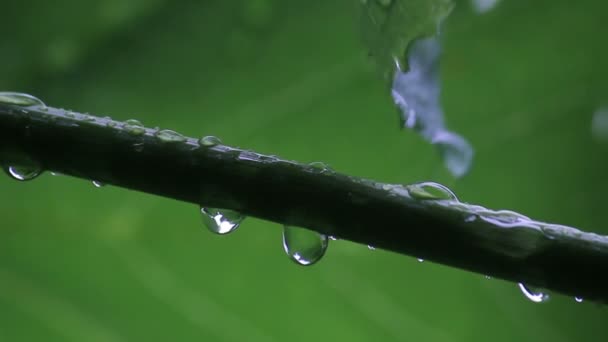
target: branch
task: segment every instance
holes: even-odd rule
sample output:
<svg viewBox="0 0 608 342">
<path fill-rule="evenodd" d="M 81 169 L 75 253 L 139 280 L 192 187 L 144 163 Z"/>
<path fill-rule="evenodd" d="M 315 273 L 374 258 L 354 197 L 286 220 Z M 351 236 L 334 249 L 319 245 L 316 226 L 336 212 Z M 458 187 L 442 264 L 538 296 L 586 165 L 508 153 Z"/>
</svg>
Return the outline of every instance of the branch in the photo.
<svg viewBox="0 0 608 342">
<path fill-rule="evenodd" d="M 337 173 L 317 165 L 308 165 L 217 144 L 203 144 L 197 139 L 141 126 L 129 121 L 125 123 L 44 106 L 41 102 L 16 101 L 0 96 L 0 161 L 3 165 L 36 163 L 43 169 L 205 206 L 235 210 L 243 214 L 287 225 L 304 227 L 324 234 L 511 281 L 519 282 L 601 302 L 608 302 L 608 237 L 583 232 L 570 227 L 542 223 L 509 211 L 496 211 L 460 202 L 439 186 L 412 185 L 406 186 L 381 183 Z"/>
</svg>

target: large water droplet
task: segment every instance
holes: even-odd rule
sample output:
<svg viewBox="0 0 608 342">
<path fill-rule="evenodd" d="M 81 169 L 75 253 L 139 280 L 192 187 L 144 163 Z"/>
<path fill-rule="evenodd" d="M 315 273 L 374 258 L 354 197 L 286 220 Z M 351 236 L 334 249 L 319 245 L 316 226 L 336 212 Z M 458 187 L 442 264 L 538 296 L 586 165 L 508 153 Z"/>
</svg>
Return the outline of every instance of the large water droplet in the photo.
<svg viewBox="0 0 608 342">
<path fill-rule="evenodd" d="M 212 147 L 218 145 L 222 143 L 220 139 L 218 137 L 212 136 L 205 136 L 199 140 L 199 144 L 202 146 L 207 147 Z"/>
<path fill-rule="evenodd" d="M 518 285 L 523 294 L 531 301 L 537 303 L 544 302 L 548 300 L 550 296 L 546 294 L 541 292 L 535 292 L 528 288 L 525 284 L 521 283 L 518 283 Z"/>
<path fill-rule="evenodd" d="M 161 130 L 157 132 L 156 132 L 155 136 L 160 140 L 163 142 L 168 143 L 176 143 L 185 141 L 187 139 L 182 135 L 174 131 L 165 129 L 166 130 Z"/>
<path fill-rule="evenodd" d="M 32 166 L 3 166 L 4 171 L 11 177 L 16 180 L 21 181 L 26 181 L 31 180 L 37 177 L 41 174 L 42 170 L 38 167 Z"/>
<path fill-rule="evenodd" d="M 26 107 L 35 106 L 39 106 L 46 109 L 46 105 L 39 99 L 31 95 L 23 93 L 13 92 L 0 92 L 0 103 L 15 105 Z"/>
<path fill-rule="evenodd" d="M 408 191 L 411 196 L 416 199 L 427 200 L 458 200 L 455 194 L 448 188 L 440 184 L 433 182 L 424 182 L 420 183 L 412 184 L 407 186 Z"/>
<path fill-rule="evenodd" d="M 302 228 L 291 226 L 283 226 L 283 246 L 286 253 L 293 261 L 301 265 L 306 266 L 312 265 L 322 258 L 327 249 L 328 243 L 328 237 L 317 232 Z"/>
<path fill-rule="evenodd" d="M 143 135 L 145 132 L 145 128 L 143 124 L 139 121 L 134 119 L 130 119 L 130 120 L 125 121 L 124 128 L 130 135 L 138 136 L 139 135 Z"/>
<path fill-rule="evenodd" d="M 225 209 L 207 208 L 201 207 L 202 218 L 205 225 L 211 232 L 222 235 L 230 233 L 234 231 L 239 227 L 240 223 L 244 220 L 245 216 L 235 211 Z"/>
<path fill-rule="evenodd" d="M 472 146 L 462 136 L 446 130 L 443 130 L 436 133 L 431 139 L 431 143 L 437 147 L 442 158 L 444 165 L 454 177 L 459 178 L 467 174 L 472 164 L 474 154 Z"/>
</svg>

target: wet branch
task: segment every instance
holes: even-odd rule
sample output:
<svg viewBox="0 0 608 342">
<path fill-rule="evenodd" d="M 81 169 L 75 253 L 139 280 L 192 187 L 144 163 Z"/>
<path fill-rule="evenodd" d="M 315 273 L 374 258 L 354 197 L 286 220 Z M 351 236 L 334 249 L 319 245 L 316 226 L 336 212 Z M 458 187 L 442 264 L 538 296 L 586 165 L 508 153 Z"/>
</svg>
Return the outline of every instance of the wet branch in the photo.
<svg viewBox="0 0 608 342">
<path fill-rule="evenodd" d="M 569 295 L 602 302 L 608 302 L 608 237 L 582 232 L 573 228 L 534 221 L 512 212 L 490 210 L 452 200 L 435 200 L 419 188 L 379 183 L 334 172 L 326 169 L 232 148 L 224 145 L 203 146 L 196 139 L 161 133 L 157 130 L 97 117 L 37 106 L 25 107 L 0 103 L 0 161 L 4 165 L 38 165 L 43 169 L 205 206 L 235 210 L 244 214 L 283 224 L 305 227 L 322 233 L 494 277 L 550 289 Z"/>
</svg>

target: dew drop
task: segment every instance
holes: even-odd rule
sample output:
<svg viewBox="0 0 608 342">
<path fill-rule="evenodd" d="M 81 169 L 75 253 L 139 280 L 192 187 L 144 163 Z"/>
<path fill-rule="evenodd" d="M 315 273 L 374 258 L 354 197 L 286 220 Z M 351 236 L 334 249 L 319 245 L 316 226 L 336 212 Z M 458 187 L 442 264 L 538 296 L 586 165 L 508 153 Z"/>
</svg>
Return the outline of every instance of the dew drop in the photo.
<svg viewBox="0 0 608 342">
<path fill-rule="evenodd" d="M 42 172 L 41 168 L 32 166 L 3 166 L 4 171 L 11 177 L 16 180 L 21 181 L 26 181 L 31 180 L 39 176 Z"/>
<path fill-rule="evenodd" d="M 373 247 L 375 246 L 369 245 L 367 246 L 369 250 L 374 250 L 377 248 Z"/>
<path fill-rule="evenodd" d="M 93 180 L 92 183 L 95 187 L 99 188 L 105 186 L 105 184 L 99 181 L 95 180 Z"/>
<path fill-rule="evenodd" d="M 182 135 L 174 131 L 165 129 L 166 130 L 161 130 L 157 132 L 156 132 L 155 136 L 160 140 L 165 143 L 176 143 L 185 141 L 187 139 Z"/>
<path fill-rule="evenodd" d="M 459 178 L 467 174 L 471 167 L 474 154 L 473 149 L 469 142 L 459 135 L 455 133 L 446 130 L 442 130 L 432 136 L 431 143 L 437 147 L 442 158 L 444 165 L 454 177 Z"/>
<path fill-rule="evenodd" d="M 418 183 L 407 186 L 408 191 L 411 196 L 416 199 L 427 200 L 458 200 L 455 194 L 448 188 L 440 184 L 432 182 L 421 182 L 423 183 Z"/>
<path fill-rule="evenodd" d="M 317 232 L 302 228 L 291 226 L 283 226 L 283 244 L 284 250 L 291 260 L 301 265 L 306 266 L 312 265 L 322 258 L 327 249 L 328 243 L 328 237 Z"/>
<path fill-rule="evenodd" d="M 550 296 L 546 294 L 541 292 L 535 292 L 529 289 L 526 285 L 522 283 L 518 283 L 518 285 L 523 294 L 531 301 L 537 303 L 544 302 L 548 300 Z"/>
<path fill-rule="evenodd" d="M 202 146 L 207 147 L 212 147 L 223 143 L 221 141 L 218 137 L 214 136 L 205 136 L 199 140 L 199 144 Z"/>
<path fill-rule="evenodd" d="M 143 124 L 139 121 L 134 119 L 130 119 L 125 121 L 124 128 L 130 135 L 138 136 L 139 135 L 143 135 L 145 132 L 145 128 Z"/>
<path fill-rule="evenodd" d="M 244 220 L 245 216 L 235 211 L 226 209 L 208 208 L 201 207 L 200 211 L 202 215 L 204 225 L 208 228 L 208 230 L 216 234 L 222 235 L 230 233 L 234 231 L 239 227 L 241 222 Z"/>
<path fill-rule="evenodd" d="M 582 301 L 585 300 L 581 297 L 574 297 L 575 301 L 578 303 L 584 302 Z"/>
<path fill-rule="evenodd" d="M 421 263 L 424 262 L 424 259 L 420 258 L 417 258 L 417 261 Z"/>
<path fill-rule="evenodd" d="M 332 235 L 328 236 L 329 239 L 333 241 L 337 241 L 338 239 L 334 236 L 330 236 Z"/>
<path fill-rule="evenodd" d="M 308 164 L 308 165 L 313 172 L 320 173 L 324 173 L 332 170 L 331 169 L 327 164 L 326 164 L 322 162 L 312 162 Z"/>
<path fill-rule="evenodd" d="M 16 105 L 26 107 L 35 106 L 39 106 L 46 109 L 46 105 L 39 99 L 31 95 L 23 93 L 13 92 L 0 92 L 0 103 L 12 105 Z"/>
</svg>

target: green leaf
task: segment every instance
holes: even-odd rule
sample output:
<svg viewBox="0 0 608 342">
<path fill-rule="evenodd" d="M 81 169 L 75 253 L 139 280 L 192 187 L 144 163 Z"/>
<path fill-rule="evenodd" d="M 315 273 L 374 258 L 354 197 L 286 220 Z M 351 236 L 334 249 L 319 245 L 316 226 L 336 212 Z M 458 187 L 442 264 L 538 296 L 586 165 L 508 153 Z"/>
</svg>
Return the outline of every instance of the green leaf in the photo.
<svg viewBox="0 0 608 342">
<path fill-rule="evenodd" d="M 360 0 L 361 8 L 361 25 L 363 41 L 369 50 L 369 54 L 373 57 L 382 76 L 390 82 L 395 68 L 395 59 L 398 60 L 403 70 L 407 70 L 406 52 L 411 42 L 416 39 L 435 35 L 440 24 L 452 10 L 454 3 L 450 0 Z"/>
</svg>

